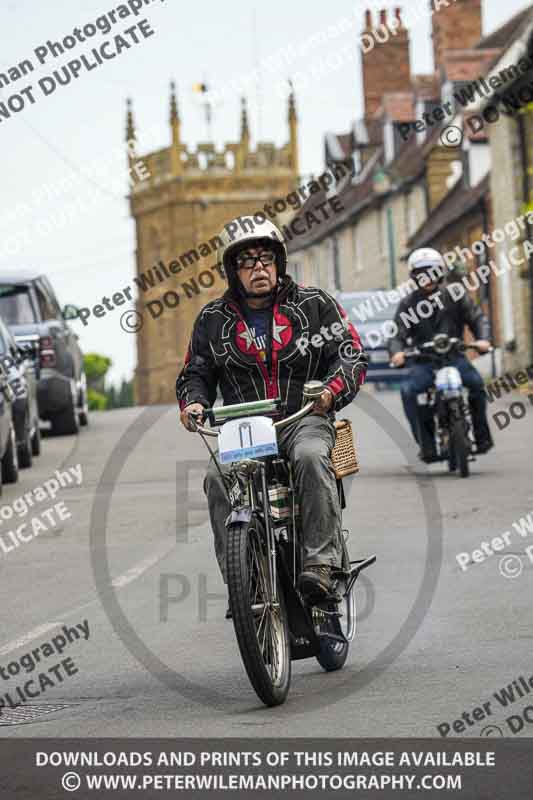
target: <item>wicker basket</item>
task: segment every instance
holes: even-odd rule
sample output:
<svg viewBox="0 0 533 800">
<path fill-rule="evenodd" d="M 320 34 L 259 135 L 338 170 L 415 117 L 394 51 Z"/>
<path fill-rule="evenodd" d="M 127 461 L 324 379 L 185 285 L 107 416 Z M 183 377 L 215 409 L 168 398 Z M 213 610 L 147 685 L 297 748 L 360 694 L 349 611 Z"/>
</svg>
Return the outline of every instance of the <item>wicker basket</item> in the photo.
<svg viewBox="0 0 533 800">
<path fill-rule="evenodd" d="M 358 473 L 360 469 L 353 437 L 353 432 L 351 422 L 346 419 L 335 421 L 336 435 L 336 442 L 331 454 L 331 458 L 336 476 L 339 480 L 349 475 Z"/>
</svg>

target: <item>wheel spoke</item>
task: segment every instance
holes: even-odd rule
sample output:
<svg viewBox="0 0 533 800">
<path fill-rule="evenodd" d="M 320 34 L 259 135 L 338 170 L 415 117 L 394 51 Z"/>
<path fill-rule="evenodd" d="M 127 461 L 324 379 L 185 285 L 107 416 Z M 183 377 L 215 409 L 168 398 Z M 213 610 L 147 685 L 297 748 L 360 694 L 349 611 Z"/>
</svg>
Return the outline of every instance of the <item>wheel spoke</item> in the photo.
<svg viewBox="0 0 533 800">
<path fill-rule="evenodd" d="M 248 542 L 248 570 L 250 611 L 254 614 L 255 631 L 262 660 L 274 685 L 279 685 L 283 678 L 285 655 L 285 635 L 279 609 L 273 609 L 270 588 L 268 555 L 266 551 L 266 545 L 259 530 L 255 529 L 250 531 Z M 253 611 L 256 606 L 260 606 L 260 610 Z"/>
</svg>

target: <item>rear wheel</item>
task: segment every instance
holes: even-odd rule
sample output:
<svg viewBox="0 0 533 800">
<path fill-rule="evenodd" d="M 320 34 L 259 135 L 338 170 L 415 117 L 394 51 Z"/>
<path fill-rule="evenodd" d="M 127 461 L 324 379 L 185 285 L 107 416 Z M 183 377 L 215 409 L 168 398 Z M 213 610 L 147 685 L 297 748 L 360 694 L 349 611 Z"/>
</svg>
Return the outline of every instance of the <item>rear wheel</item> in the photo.
<svg viewBox="0 0 533 800">
<path fill-rule="evenodd" d="M 469 453 L 470 449 L 463 419 L 455 419 L 452 423 L 450 434 L 450 449 L 449 464 L 451 470 L 453 464 L 454 470 L 458 469 L 462 478 L 469 477 Z"/>
<path fill-rule="evenodd" d="M 79 431 L 79 423 L 78 412 L 73 394 L 71 394 L 69 404 L 65 410 L 58 414 L 53 415 L 51 419 L 52 431 L 55 435 L 76 435 Z"/>
<path fill-rule="evenodd" d="M 289 689 L 291 673 L 290 643 L 286 611 L 283 594 L 278 579 L 276 597 L 274 603 L 270 583 L 267 542 L 263 526 L 257 518 L 252 518 L 249 522 L 229 526 L 227 542 L 227 575 L 230 605 L 236 636 L 244 666 L 254 689 L 261 700 L 268 706 L 281 705 L 285 700 Z"/>
<path fill-rule="evenodd" d="M 16 436 L 14 427 L 12 424 L 11 426 L 8 445 L 1 464 L 2 478 L 2 483 L 17 483 L 19 475 L 18 462 L 18 455 L 16 443 Z"/>
</svg>

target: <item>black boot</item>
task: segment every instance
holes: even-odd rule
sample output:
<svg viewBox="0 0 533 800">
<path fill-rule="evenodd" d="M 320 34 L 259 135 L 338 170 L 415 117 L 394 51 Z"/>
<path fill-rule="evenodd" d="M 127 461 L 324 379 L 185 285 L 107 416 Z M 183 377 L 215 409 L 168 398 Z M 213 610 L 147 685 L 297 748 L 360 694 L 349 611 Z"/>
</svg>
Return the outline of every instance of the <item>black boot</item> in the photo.
<svg viewBox="0 0 533 800">
<path fill-rule="evenodd" d="M 333 589 L 331 575 L 331 567 L 324 565 L 308 566 L 299 576 L 298 587 L 301 593 L 307 598 L 324 598 L 330 595 Z"/>
</svg>

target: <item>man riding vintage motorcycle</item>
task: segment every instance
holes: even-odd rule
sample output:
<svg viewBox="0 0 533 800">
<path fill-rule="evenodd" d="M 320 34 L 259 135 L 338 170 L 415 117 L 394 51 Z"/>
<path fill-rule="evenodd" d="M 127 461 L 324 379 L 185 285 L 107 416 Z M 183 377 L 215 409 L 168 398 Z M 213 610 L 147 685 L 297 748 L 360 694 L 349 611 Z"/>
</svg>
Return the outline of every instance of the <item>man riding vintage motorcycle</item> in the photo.
<svg viewBox="0 0 533 800">
<path fill-rule="evenodd" d="M 389 344 L 393 366 L 404 367 L 406 360 L 405 352 L 408 346 L 419 347 L 439 334 L 463 340 L 465 326 L 468 326 L 476 340 L 475 345 L 479 353 L 487 353 L 490 349 L 488 321 L 482 311 L 466 293 L 462 293 L 459 300 L 454 299 L 449 282 L 438 290 L 447 272 L 442 254 L 431 248 L 421 248 L 412 253 L 408 262 L 410 276 L 419 288 L 400 302 L 394 320 L 399 331 Z M 487 420 L 487 402 L 482 378 L 470 361 L 462 353 L 456 353 L 450 363 L 459 371 L 463 384 L 469 389 L 469 402 L 477 453 L 485 453 L 494 445 Z M 415 438 L 422 449 L 418 433 L 419 412 L 416 398 L 432 386 L 434 379 L 434 369 L 431 363 L 416 363 L 411 367 L 409 378 L 403 383 L 401 391 L 404 410 Z M 424 439 L 434 447 L 434 430 L 426 430 L 433 425 L 432 417 L 426 417 L 419 419 L 426 429 Z M 422 300 L 433 305 L 431 315 L 417 316 L 417 309 Z M 423 460 L 429 462 L 438 459 L 434 449 L 420 454 Z"/>
<path fill-rule="evenodd" d="M 358 334 L 337 302 L 320 288 L 298 286 L 286 273 L 287 251 L 280 231 L 269 220 L 258 225 L 254 217 L 240 217 L 222 230 L 219 260 L 224 268 L 229 287 L 224 295 L 204 306 L 195 323 L 184 366 L 178 378 L 176 388 L 183 424 L 190 432 L 195 430 L 197 415 L 214 404 L 218 385 L 225 405 L 281 397 L 285 417 L 301 408 L 304 383 L 315 379 L 323 382 L 326 387 L 315 403 L 312 413 L 279 433 L 280 451 L 293 466 L 304 535 L 304 564 L 298 587 L 304 595 L 327 596 L 331 588 L 331 570 L 340 567 L 341 510 L 335 476 L 330 459 L 335 440 L 334 413 L 353 401 L 364 381 L 367 363 Z M 216 465 L 211 458 L 204 484 L 219 567 L 226 583 L 226 520 L 231 509 L 221 472 L 226 475 L 227 465 Z"/>
</svg>

